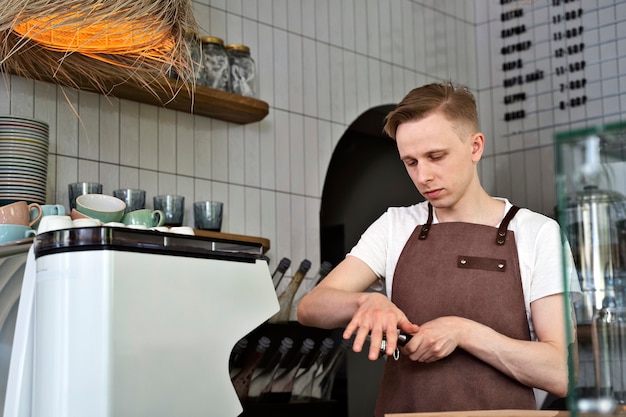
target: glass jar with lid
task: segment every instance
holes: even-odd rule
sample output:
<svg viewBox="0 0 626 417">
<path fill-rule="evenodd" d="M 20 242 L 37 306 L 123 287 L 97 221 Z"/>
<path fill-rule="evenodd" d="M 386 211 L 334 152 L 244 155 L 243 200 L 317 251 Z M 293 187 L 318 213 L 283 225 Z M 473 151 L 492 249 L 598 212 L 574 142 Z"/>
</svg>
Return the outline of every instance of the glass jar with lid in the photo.
<svg viewBox="0 0 626 417">
<path fill-rule="evenodd" d="M 201 85 L 226 91 L 230 91 L 229 83 L 230 69 L 229 60 L 224 46 L 224 42 L 221 38 L 212 36 L 205 36 L 200 39 L 202 47 L 202 68 L 197 83 Z"/>
<path fill-rule="evenodd" d="M 239 44 L 230 44 L 225 47 L 229 59 L 230 69 L 230 83 L 232 92 L 240 95 L 254 97 L 256 96 L 255 80 L 256 76 L 256 72 L 254 60 L 250 57 L 250 50 L 247 46 Z"/>
<path fill-rule="evenodd" d="M 202 54 L 200 41 L 198 36 L 196 32 L 190 31 L 185 31 L 185 41 L 190 59 L 191 70 L 189 76 L 193 79 L 187 79 L 187 77 L 181 77 L 188 81 L 195 81 L 199 78 L 202 66 Z"/>
</svg>

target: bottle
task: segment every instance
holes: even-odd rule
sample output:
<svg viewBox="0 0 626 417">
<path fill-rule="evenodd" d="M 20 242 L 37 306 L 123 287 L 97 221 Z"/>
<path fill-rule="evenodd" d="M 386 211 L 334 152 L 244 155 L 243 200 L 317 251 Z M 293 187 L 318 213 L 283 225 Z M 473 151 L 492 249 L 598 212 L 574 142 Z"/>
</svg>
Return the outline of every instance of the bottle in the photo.
<svg viewBox="0 0 626 417">
<path fill-rule="evenodd" d="M 272 275 L 272 279 L 275 289 L 277 289 L 285 273 L 291 264 L 291 260 L 285 257 L 280 260 L 278 265 Z"/>
<path fill-rule="evenodd" d="M 326 261 L 323 261 L 321 265 L 319 270 L 318 273 L 313 281 L 314 282 L 314 286 L 320 284 L 321 280 L 325 278 L 331 270 L 332 270 L 333 266 L 330 262 Z"/>
<path fill-rule="evenodd" d="M 240 368 L 240 362 L 243 355 L 248 346 L 248 340 L 245 338 L 241 338 L 236 344 L 231 353 L 229 360 L 229 372 L 231 378 L 239 372 Z"/>
<path fill-rule="evenodd" d="M 332 354 L 321 372 L 318 372 L 315 376 L 312 384 L 311 397 L 312 400 L 316 400 L 327 401 L 331 399 L 332 391 L 336 377 L 338 371 L 341 367 L 345 358 L 346 353 L 351 344 L 351 340 L 343 340 L 339 347 Z"/>
<path fill-rule="evenodd" d="M 614 302 L 607 302 L 607 297 L 604 298 L 602 308 L 596 310 L 593 316 L 592 325 L 592 348 L 594 359 L 596 398 L 586 399 L 597 410 L 606 410 L 606 414 L 612 414 L 615 409 L 626 402 L 626 389 L 624 378 L 626 371 L 626 361 L 623 354 L 626 341 L 626 308 L 616 306 Z"/>
<path fill-rule="evenodd" d="M 278 298 L 280 310 L 273 316 L 269 320 L 270 323 L 285 323 L 289 321 L 294 297 L 306 274 L 311 267 L 311 263 L 308 259 L 304 259 L 301 263 L 298 270 L 285 290 Z"/>
<path fill-rule="evenodd" d="M 255 351 L 250 354 L 241 370 L 232 378 L 232 382 L 238 397 L 242 403 L 246 401 L 252 376 L 258 365 L 265 353 L 271 342 L 268 337 L 262 336 L 257 345 Z"/>
<path fill-rule="evenodd" d="M 252 97 L 256 97 L 255 84 L 256 72 L 254 60 L 250 57 L 250 48 L 244 45 L 232 44 L 225 47 L 229 59 L 230 69 L 230 79 L 231 91 L 236 94 Z"/>
<path fill-rule="evenodd" d="M 268 362 L 265 368 L 259 373 L 254 376 L 251 382 L 248 395 L 248 400 L 257 399 L 263 393 L 268 392 L 272 381 L 275 375 L 278 370 L 285 367 L 285 362 L 288 358 L 288 354 L 293 345 L 293 340 L 289 337 L 284 337 L 279 348 L 273 355 Z"/>
<path fill-rule="evenodd" d="M 292 304 L 290 315 L 290 321 L 297 321 L 297 307 L 302 297 L 306 294 L 325 277 L 331 271 L 333 267 L 331 263 L 325 260 L 321 265 L 319 270 L 315 277 L 310 281 L 314 284 L 309 286 L 305 284 L 301 284 Z"/>
<path fill-rule="evenodd" d="M 268 392 L 262 394 L 260 398 L 260 402 L 283 403 L 287 403 L 290 398 L 293 385 L 295 378 L 309 354 L 315 345 L 314 341 L 307 337 L 303 342 L 299 351 L 284 368 L 277 372 L 272 381 Z"/>
<path fill-rule="evenodd" d="M 312 396 L 312 387 L 316 375 L 323 372 L 324 368 L 324 363 L 327 358 L 327 354 L 334 346 L 334 341 L 330 338 L 325 338 L 322 342 L 320 348 L 311 362 L 310 366 L 303 372 L 296 376 L 293 386 L 290 402 L 305 402 L 310 400 Z"/>
<path fill-rule="evenodd" d="M 212 36 L 205 36 L 200 39 L 202 51 L 202 66 L 199 79 L 197 80 L 198 84 L 226 91 L 230 91 L 229 78 L 230 80 L 230 68 L 229 59 L 224 46 L 224 42 L 221 38 Z"/>
</svg>

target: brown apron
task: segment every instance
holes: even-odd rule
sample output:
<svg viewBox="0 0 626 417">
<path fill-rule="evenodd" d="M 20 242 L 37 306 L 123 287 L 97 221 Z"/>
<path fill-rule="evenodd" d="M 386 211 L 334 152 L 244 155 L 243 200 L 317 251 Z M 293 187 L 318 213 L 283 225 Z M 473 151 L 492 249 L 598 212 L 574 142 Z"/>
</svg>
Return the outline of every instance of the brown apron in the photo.
<svg viewBox="0 0 626 417">
<path fill-rule="evenodd" d="M 418 325 L 443 316 L 460 316 L 479 322 L 511 338 L 530 340 L 530 333 L 526 316 L 519 264 L 514 234 L 506 228 L 519 208 L 514 206 L 509 211 L 498 228 L 475 224 L 456 222 L 432 224 L 433 210 L 429 203 L 429 218 L 425 225 L 417 226 L 402 251 L 395 270 L 392 291 L 392 300 L 407 316 L 410 321 Z M 499 409 L 536 409 L 533 390 L 461 349 L 456 349 L 451 355 L 433 363 L 421 363 L 412 361 L 402 354 L 397 362 L 389 357 L 386 361 L 375 413 L 377 417 L 392 413 Z"/>
</svg>

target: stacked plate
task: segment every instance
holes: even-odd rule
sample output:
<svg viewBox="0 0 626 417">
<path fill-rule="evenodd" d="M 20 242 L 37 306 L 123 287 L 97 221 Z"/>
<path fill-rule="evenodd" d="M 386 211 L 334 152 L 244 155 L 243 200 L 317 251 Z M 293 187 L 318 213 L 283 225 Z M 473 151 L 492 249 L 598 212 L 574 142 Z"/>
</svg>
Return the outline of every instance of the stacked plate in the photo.
<svg viewBox="0 0 626 417">
<path fill-rule="evenodd" d="M 46 198 L 47 172 L 49 140 L 49 128 L 46 123 L 31 119 L 14 116 L 0 116 L 0 206 L 17 201 L 26 201 L 30 203 L 45 204 Z"/>
</svg>

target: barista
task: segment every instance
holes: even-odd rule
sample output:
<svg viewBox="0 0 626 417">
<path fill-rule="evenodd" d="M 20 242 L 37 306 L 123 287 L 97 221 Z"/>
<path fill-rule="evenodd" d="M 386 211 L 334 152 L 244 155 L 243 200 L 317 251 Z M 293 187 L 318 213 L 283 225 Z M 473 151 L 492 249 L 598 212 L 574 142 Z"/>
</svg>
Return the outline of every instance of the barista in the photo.
<svg viewBox="0 0 626 417">
<path fill-rule="evenodd" d="M 561 397 L 566 396 L 568 383 L 566 326 L 559 226 L 554 220 L 511 204 L 507 199 L 490 197 L 480 184 L 477 165 L 484 151 L 485 137 L 479 130 L 475 99 L 468 89 L 448 83 L 426 85 L 412 90 L 386 118 L 385 132 L 397 142 L 400 157 L 411 179 L 426 201 L 409 207 L 391 207 L 371 225 L 348 255 L 323 281 L 300 301 L 297 318 L 304 325 L 326 328 L 345 327 L 343 338 L 354 337 L 353 350 L 359 353 L 370 336 L 369 359 L 377 360 L 381 341 L 386 337 L 386 355 L 393 355 L 399 331 L 411 335 L 411 339 L 401 350 L 400 360 L 387 360 L 375 412 L 377 417 L 390 413 L 443 411 L 481 409 L 535 409 L 533 386 Z M 386 295 L 366 290 L 380 279 L 385 281 Z M 578 285 L 573 271 L 571 288 Z"/>
</svg>

